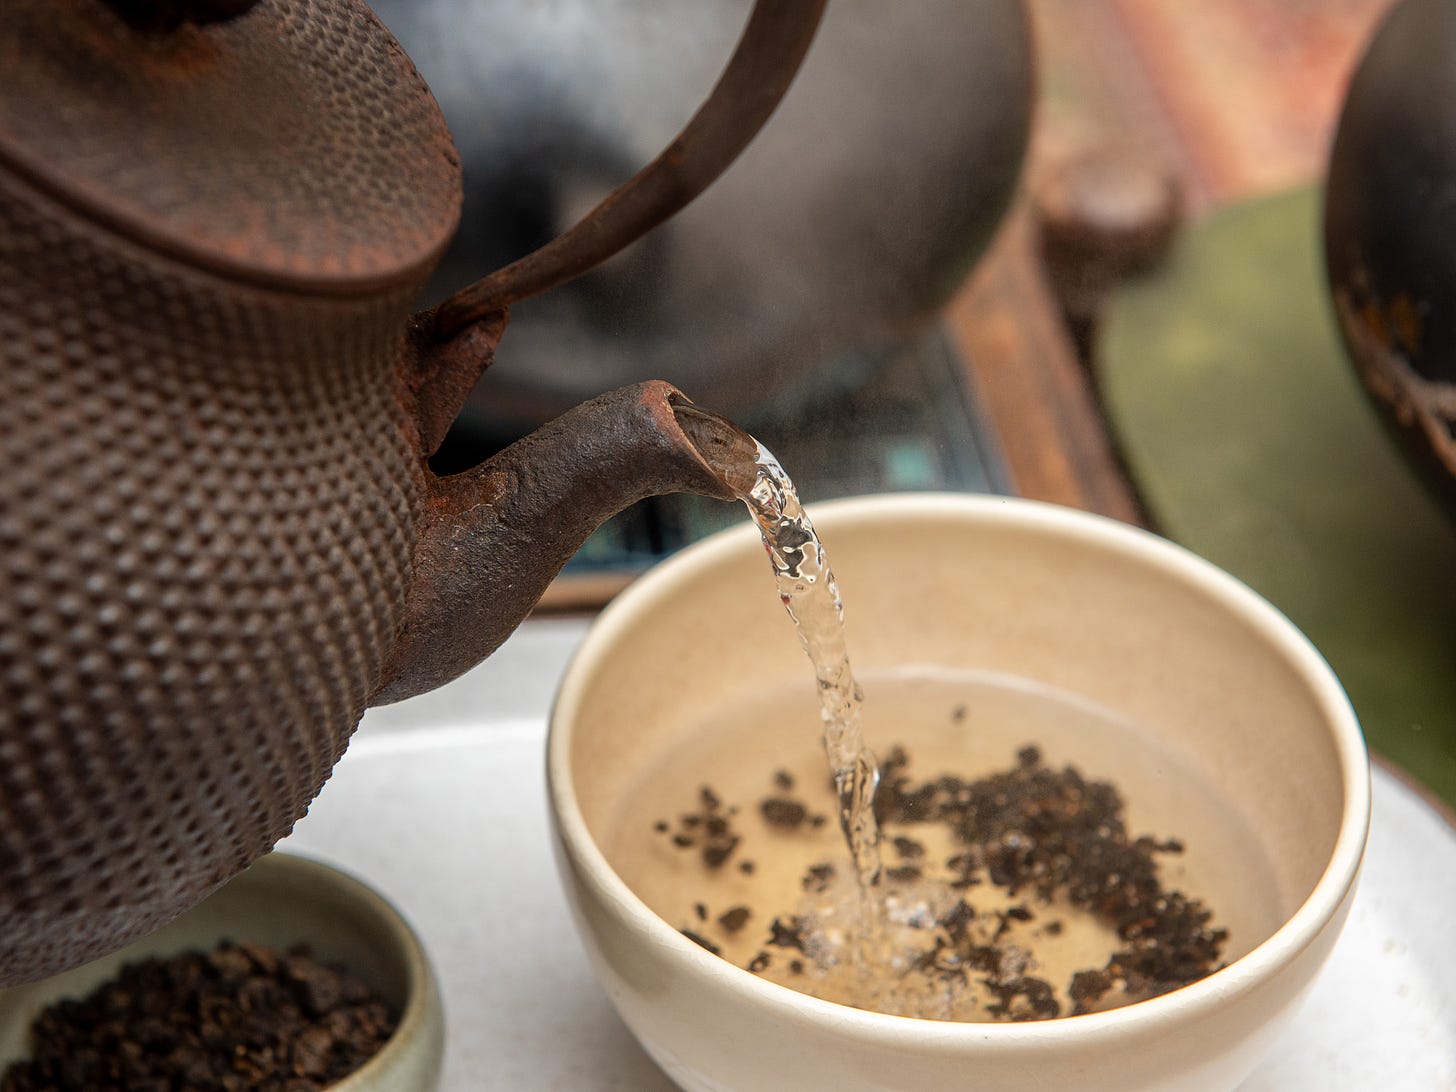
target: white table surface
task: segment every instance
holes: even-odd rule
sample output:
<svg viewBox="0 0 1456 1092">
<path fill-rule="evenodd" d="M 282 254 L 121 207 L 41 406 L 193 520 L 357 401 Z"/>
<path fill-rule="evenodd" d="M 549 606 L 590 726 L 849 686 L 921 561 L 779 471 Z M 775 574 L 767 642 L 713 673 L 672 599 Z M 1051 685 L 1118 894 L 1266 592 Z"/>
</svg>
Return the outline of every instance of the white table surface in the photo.
<svg viewBox="0 0 1456 1092">
<path fill-rule="evenodd" d="M 418 930 L 440 976 L 448 1018 L 443 1092 L 487 1089 L 652 1092 L 674 1088 L 637 1045 L 595 982 L 572 927 L 550 851 L 544 779 L 545 720 L 560 673 L 588 627 L 581 621 L 529 621 L 486 663 L 445 688 L 397 705 L 370 711 L 328 785 L 282 848 L 328 861 L 361 877 L 389 897 Z M 1341 943 L 1274 1055 L 1244 1087 L 1248 1092 L 1364 1090 L 1426 1092 L 1456 1087 L 1456 829 L 1394 777 L 1378 768 L 1374 776 L 1374 817 L 1364 876 Z"/>
</svg>

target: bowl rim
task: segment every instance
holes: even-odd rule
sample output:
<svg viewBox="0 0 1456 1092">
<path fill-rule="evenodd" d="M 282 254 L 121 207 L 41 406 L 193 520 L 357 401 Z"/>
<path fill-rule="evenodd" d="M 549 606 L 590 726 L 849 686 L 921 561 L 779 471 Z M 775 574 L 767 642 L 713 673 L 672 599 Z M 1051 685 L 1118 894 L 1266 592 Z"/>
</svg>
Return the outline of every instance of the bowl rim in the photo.
<svg viewBox="0 0 1456 1092">
<path fill-rule="evenodd" d="M 261 866 L 267 871 L 261 880 L 279 883 L 294 891 L 300 883 L 318 883 L 332 888 L 360 910 L 367 913 L 384 927 L 405 967 L 405 997 L 397 1023 L 386 1042 L 363 1064 L 330 1086 L 330 1092 L 365 1092 L 375 1079 L 418 1050 L 439 1058 L 443 1050 L 443 1032 L 433 1025 L 440 1024 L 442 1003 L 436 974 L 418 933 L 393 903 L 371 885 L 348 870 L 296 850 L 276 848 L 257 860 L 243 875 Z"/>
<path fill-rule="evenodd" d="M 1210 595 L 1262 634 L 1307 683 L 1330 728 L 1344 799 L 1338 832 L 1326 864 L 1311 892 L 1277 930 L 1246 954 L 1197 981 L 1159 996 L 1106 1011 L 1017 1023 L 952 1022 L 874 1012 L 811 996 L 762 978 L 701 948 L 650 909 L 614 870 L 588 830 L 574 793 L 570 766 L 571 718 L 597 659 L 661 599 L 690 581 L 697 570 L 758 546 L 758 530 L 749 522 L 710 535 L 654 566 L 603 609 L 567 666 L 549 714 L 547 746 L 547 784 L 550 808 L 560 844 L 598 894 L 633 931 L 656 948 L 673 953 L 696 972 L 746 994 L 777 1018 L 832 1022 L 838 1029 L 889 1046 L 912 1034 L 924 1043 L 951 1046 L 970 1041 L 1009 1048 L 1048 1046 L 1072 1033 L 1114 1038 L 1167 1020 L 1197 1018 L 1260 986 L 1296 960 L 1334 920 L 1357 881 L 1368 835 L 1371 810 L 1369 757 L 1355 713 L 1334 672 L 1312 643 L 1282 612 L 1240 580 L 1186 548 L 1146 530 L 1101 515 L 1046 502 L 994 495 L 908 493 L 861 496 L 815 503 L 808 515 L 818 523 L 863 522 L 919 516 L 970 525 L 989 523 L 1079 540 L 1158 570 Z"/>
</svg>

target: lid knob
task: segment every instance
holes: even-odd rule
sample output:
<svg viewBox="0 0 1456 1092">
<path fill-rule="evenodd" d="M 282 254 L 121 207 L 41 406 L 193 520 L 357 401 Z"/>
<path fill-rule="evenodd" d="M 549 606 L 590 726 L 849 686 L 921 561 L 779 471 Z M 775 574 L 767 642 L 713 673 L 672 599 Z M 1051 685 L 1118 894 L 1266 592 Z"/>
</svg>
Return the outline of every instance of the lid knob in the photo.
<svg viewBox="0 0 1456 1092">
<path fill-rule="evenodd" d="M 123 20 L 136 29 L 144 31 L 169 31 L 177 29 L 184 22 L 203 24 L 221 22 L 240 16 L 255 6 L 258 0 L 105 0 L 108 4 Z"/>
</svg>

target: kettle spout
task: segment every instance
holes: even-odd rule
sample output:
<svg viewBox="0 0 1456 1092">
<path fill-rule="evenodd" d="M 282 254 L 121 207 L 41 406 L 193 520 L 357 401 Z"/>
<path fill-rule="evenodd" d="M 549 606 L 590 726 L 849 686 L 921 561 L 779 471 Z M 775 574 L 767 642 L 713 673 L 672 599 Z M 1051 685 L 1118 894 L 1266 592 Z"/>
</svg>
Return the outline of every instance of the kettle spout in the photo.
<svg viewBox="0 0 1456 1092">
<path fill-rule="evenodd" d="M 751 437 L 726 419 L 700 409 L 667 383 L 651 381 L 616 390 L 568 411 L 469 472 L 430 480 L 403 620 L 371 705 L 390 703 L 433 689 L 476 665 L 496 649 L 536 605 L 552 579 L 598 526 L 633 503 L 652 495 L 686 491 L 731 501 L 753 486 L 758 446 Z"/>
</svg>

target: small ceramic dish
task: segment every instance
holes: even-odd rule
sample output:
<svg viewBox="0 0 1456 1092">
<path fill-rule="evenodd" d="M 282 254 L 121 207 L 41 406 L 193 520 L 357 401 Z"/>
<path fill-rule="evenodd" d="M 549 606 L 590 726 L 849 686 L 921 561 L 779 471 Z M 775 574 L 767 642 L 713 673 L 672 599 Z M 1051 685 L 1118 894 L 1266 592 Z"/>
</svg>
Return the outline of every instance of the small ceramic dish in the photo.
<svg viewBox="0 0 1456 1092">
<path fill-rule="evenodd" d="M 677 778 L 683 794 L 735 763 L 733 727 L 721 715 L 748 691 L 806 690 L 807 714 L 774 721 L 760 763 L 817 743 L 810 671 L 776 595 L 757 532 L 747 524 L 687 549 L 642 578 L 603 612 L 564 676 L 551 720 L 547 770 L 561 875 L 593 968 L 627 1025 L 671 1078 L 689 1090 L 995 1089 L 1001 1092 L 1167 1089 L 1228 1092 L 1256 1067 L 1329 954 L 1348 914 L 1371 813 L 1368 760 L 1355 716 L 1328 665 L 1289 621 L 1245 586 L 1191 553 L 1150 534 L 1085 513 L 1004 498 L 934 495 L 865 498 L 810 507 L 842 589 L 851 657 L 867 694 L 864 731 L 872 747 L 892 742 L 897 708 L 874 707 L 875 686 L 905 670 L 981 673 L 1063 695 L 1107 713 L 1121 734 L 1068 730 L 1047 744 L 1048 763 L 1069 763 L 1123 787 L 1133 832 L 1188 838 L 1187 867 L 1229 935 L 1226 965 L 1190 985 L 1119 1008 L 1029 1023 L 961 1023 L 893 1016 L 821 1000 L 767 980 L 705 950 L 653 910 L 623 875 L 643 876 L 644 861 L 677 859 L 634 818 L 625 837 L 623 823 L 660 769 L 677 769 L 713 736 L 712 762 Z M 938 727 L 978 760 L 997 728 L 991 712 L 976 707 Z M 1217 803 L 1217 812 L 1194 810 L 1201 792 Z"/>
<path fill-rule="evenodd" d="M 370 987 L 401 1014 L 394 1033 L 372 1060 L 331 1087 L 336 1092 L 428 1092 L 438 1084 L 444 1041 L 443 1010 L 436 977 L 418 937 L 391 904 L 361 881 L 325 864 L 295 855 L 275 852 L 263 858 L 190 911 L 156 933 L 110 955 L 53 977 L 0 992 L 0 1072 L 28 1054 L 28 1031 L 37 1013 L 61 998 L 81 998 L 115 976 L 124 964 L 148 957 L 172 955 L 187 950 L 212 951 L 222 940 L 263 945 L 282 950 L 304 943 L 319 962 L 339 964 Z"/>
</svg>

